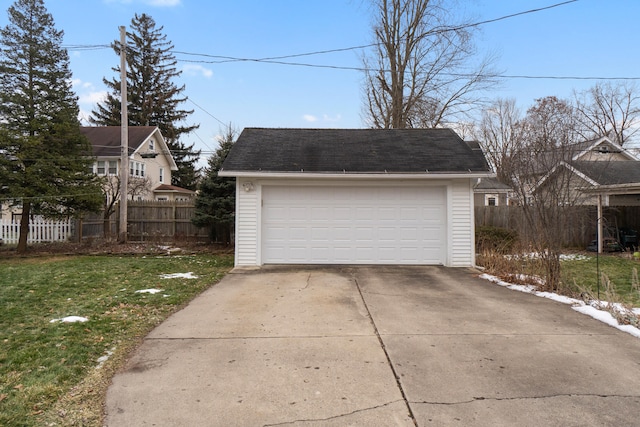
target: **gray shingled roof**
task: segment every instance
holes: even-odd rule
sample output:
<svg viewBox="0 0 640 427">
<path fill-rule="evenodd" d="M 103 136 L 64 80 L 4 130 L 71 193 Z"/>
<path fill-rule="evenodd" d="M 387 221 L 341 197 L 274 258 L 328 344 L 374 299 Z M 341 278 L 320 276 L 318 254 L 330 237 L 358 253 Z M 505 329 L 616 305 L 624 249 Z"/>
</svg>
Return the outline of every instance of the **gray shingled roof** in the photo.
<svg viewBox="0 0 640 427">
<path fill-rule="evenodd" d="M 636 183 L 640 183 L 640 162 L 631 160 L 627 161 L 575 161 L 570 163 L 570 165 L 594 181 L 601 185 L 610 185 Z"/>
<path fill-rule="evenodd" d="M 285 129 L 245 128 L 225 160 L 222 170 L 227 173 L 240 172 L 295 172 L 328 173 L 449 173 L 490 172 L 486 160 L 478 144 L 467 144 L 452 129 Z"/>
<path fill-rule="evenodd" d="M 507 191 L 511 191 L 512 189 L 510 186 L 499 181 L 497 178 L 490 177 L 488 178 L 482 178 L 479 182 L 474 185 L 474 190 L 482 191 L 487 190 L 502 192 Z"/>
<path fill-rule="evenodd" d="M 120 156 L 120 150 L 121 126 L 99 126 L 97 127 L 81 127 L 81 132 L 87 137 L 93 148 L 93 156 L 98 157 L 116 157 Z M 129 153 L 131 153 L 140 147 L 140 146 L 154 131 L 157 128 L 153 126 L 128 126 L 128 139 Z"/>
</svg>

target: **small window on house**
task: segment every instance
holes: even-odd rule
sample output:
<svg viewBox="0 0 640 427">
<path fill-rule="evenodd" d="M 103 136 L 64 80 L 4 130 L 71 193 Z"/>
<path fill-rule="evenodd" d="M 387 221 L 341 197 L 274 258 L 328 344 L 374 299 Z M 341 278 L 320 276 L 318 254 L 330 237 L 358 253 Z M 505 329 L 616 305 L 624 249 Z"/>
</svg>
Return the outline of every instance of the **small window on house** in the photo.
<svg viewBox="0 0 640 427">
<path fill-rule="evenodd" d="M 134 176 L 134 162 L 130 162 L 130 176 Z"/>
<path fill-rule="evenodd" d="M 117 175 L 117 161 L 109 161 L 109 165 L 108 172 L 109 175 Z"/>
<path fill-rule="evenodd" d="M 143 163 L 141 163 L 140 166 L 140 176 L 143 177 L 145 176 L 145 166 L 147 166 Z"/>
<path fill-rule="evenodd" d="M 135 176 L 138 177 L 140 176 L 140 165 L 137 161 L 135 164 Z"/>
<path fill-rule="evenodd" d="M 105 161 L 98 161 L 97 164 L 97 175 L 98 175 L 102 176 L 106 174 L 105 169 Z"/>
<path fill-rule="evenodd" d="M 160 167 L 159 170 L 159 182 L 162 183 L 164 182 L 164 168 Z"/>
<path fill-rule="evenodd" d="M 152 139 L 150 139 L 149 142 L 149 151 L 155 151 L 155 141 Z"/>
<path fill-rule="evenodd" d="M 494 194 L 489 194 L 485 195 L 485 206 L 498 206 L 498 196 Z"/>
<path fill-rule="evenodd" d="M 168 201 L 168 197 L 157 197 L 157 199 L 155 200 L 160 201 Z"/>
</svg>

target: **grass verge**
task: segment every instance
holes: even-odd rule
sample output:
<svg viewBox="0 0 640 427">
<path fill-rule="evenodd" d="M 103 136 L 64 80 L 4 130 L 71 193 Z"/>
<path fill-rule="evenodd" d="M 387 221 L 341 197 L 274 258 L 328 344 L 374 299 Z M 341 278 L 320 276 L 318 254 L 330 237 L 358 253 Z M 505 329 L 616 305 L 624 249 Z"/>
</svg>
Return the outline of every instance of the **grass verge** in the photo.
<svg viewBox="0 0 640 427">
<path fill-rule="evenodd" d="M 129 353 L 152 328 L 204 290 L 221 279 L 233 266 L 232 255 L 197 254 L 184 256 L 87 256 L 0 259 L 0 397 L 0 426 L 101 425 L 104 396 L 111 377 Z M 88 321 L 75 323 L 51 322 L 69 316 L 84 316 Z M 179 278 L 162 278 L 160 275 L 192 272 L 197 279 Z M 160 289 L 159 293 L 137 292 L 149 289 Z"/>
<path fill-rule="evenodd" d="M 618 300 L 609 302 L 623 303 L 628 306 L 640 307 L 640 293 L 638 289 L 638 272 L 640 268 L 640 262 L 627 253 L 619 254 L 603 254 L 598 256 L 592 253 L 563 256 L 561 263 L 561 292 L 569 296 L 578 297 L 585 291 L 596 297 L 600 294 L 600 298 L 604 299 L 606 295 L 614 295 Z M 531 280 L 531 276 L 540 276 L 543 268 L 539 259 L 528 256 L 513 256 L 492 252 L 486 252 L 478 257 L 478 264 L 486 268 L 488 272 L 509 281 L 535 285 L 537 280 Z"/>
</svg>

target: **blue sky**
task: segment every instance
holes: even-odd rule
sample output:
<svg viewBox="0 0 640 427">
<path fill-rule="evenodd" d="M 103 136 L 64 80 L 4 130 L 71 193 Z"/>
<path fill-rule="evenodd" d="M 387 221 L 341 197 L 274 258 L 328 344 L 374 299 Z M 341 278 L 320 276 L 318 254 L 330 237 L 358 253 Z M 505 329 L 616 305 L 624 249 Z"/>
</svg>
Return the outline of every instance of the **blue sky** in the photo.
<svg viewBox="0 0 640 427">
<path fill-rule="evenodd" d="M 119 38 L 118 26 L 129 25 L 134 13 L 147 13 L 153 17 L 175 47 L 175 51 L 240 58 L 263 58 L 359 46 L 371 43 L 371 11 L 366 0 L 73 0 L 44 0 L 59 29 L 65 30 L 65 46 L 106 45 Z M 238 129 L 246 127 L 311 127 L 356 128 L 365 126 L 361 116 L 363 75 L 358 71 L 249 62 L 199 63 L 185 60 L 218 61 L 212 58 L 175 53 L 183 73 L 178 83 L 186 86 L 185 94 L 194 102 L 186 102 L 183 107 L 196 110 L 190 120 L 201 125 L 199 130 L 184 140 L 203 150 L 205 159 L 217 146 L 215 137 L 228 122 Z M 508 75 L 551 76 L 640 77 L 638 53 L 640 37 L 635 29 L 640 11 L 640 2 L 636 0 L 580 0 L 563 6 L 483 25 L 475 40 L 479 51 L 497 53 L 496 68 Z M 110 68 L 120 63 L 112 49 L 81 50 L 70 48 L 71 64 L 82 111 L 88 115 L 105 91 L 102 78 L 116 75 Z M 550 95 L 569 97 L 574 89 L 583 90 L 595 84 L 595 80 L 564 80 L 509 78 L 487 97 L 514 97 L 524 111 L 535 99 Z M 450 0 L 477 22 L 492 19 L 561 2 L 557 0 Z M 288 61 L 335 66 L 359 67 L 362 50 L 295 58 Z M 0 27 L 7 24 L 6 9 L 12 1 L 1 0 Z"/>
</svg>

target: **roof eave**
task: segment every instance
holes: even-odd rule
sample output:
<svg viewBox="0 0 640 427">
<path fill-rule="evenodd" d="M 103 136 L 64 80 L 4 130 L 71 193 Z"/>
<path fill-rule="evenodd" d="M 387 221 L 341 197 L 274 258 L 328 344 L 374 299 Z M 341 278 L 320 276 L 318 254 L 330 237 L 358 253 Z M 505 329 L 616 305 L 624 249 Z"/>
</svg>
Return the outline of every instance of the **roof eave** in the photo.
<svg viewBox="0 0 640 427">
<path fill-rule="evenodd" d="M 340 173 L 334 172 L 275 172 L 253 171 L 230 171 L 220 170 L 217 175 L 223 177 L 260 178 L 280 178 L 315 179 L 319 178 L 328 179 L 342 179 L 346 178 L 353 179 L 441 179 L 468 178 L 479 178 L 496 177 L 495 173 L 487 171 L 449 172 L 419 172 L 397 173 L 388 172 L 372 173 L 368 172 L 362 173 L 344 172 Z"/>
<path fill-rule="evenodd" d="M 592 187 L 579 189 L 585 193 L 602 194 L 621 194 L 640 193 L 640 183 L 623 183 L 619 184 L 597 185 Z"/>
</svg>

